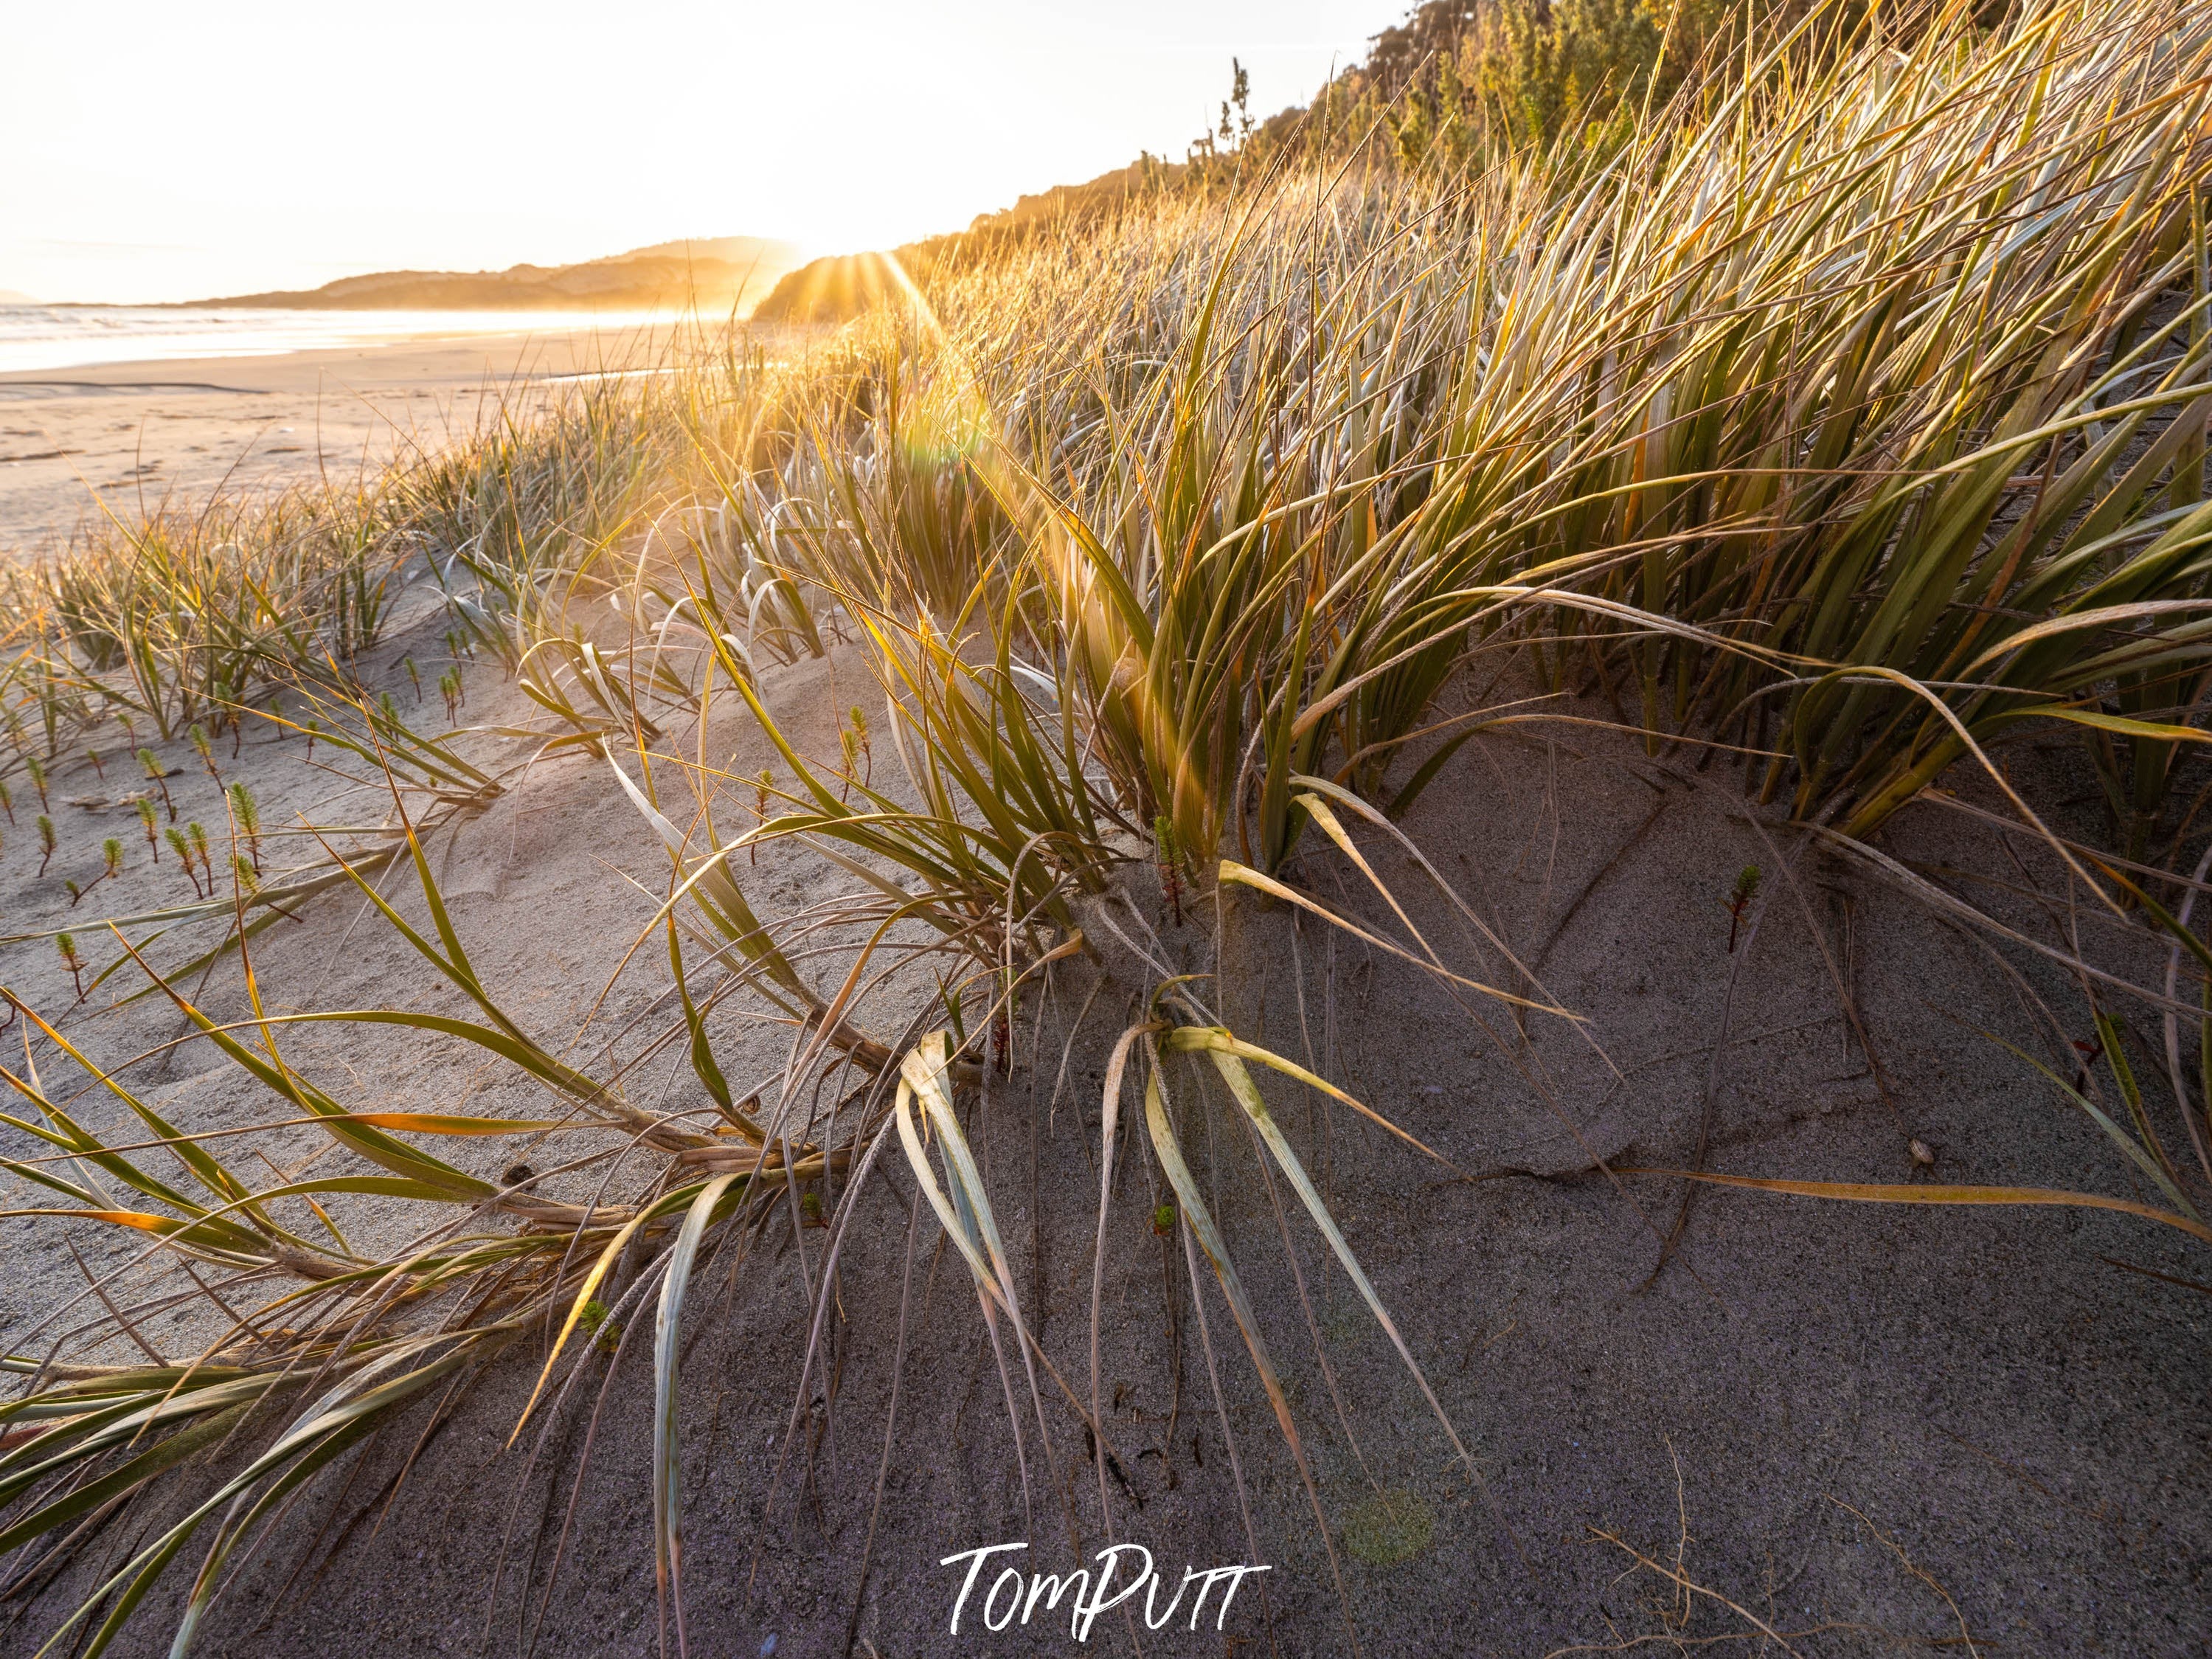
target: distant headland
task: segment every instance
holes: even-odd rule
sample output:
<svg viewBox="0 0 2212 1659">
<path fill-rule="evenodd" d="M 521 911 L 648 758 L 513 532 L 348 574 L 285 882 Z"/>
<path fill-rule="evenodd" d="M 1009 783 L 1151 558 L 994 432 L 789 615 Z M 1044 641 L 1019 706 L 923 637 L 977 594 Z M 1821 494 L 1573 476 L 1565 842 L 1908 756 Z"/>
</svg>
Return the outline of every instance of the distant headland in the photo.
<svg viewBox="0 0 2212 1659">
<path fill-rule="evenodd" d="M 495 272 L 393 270 L 344 277 L 310 290 L 273 291 L 179 302 L 186 308 L 273 308 L 330 310 L 651 310 L 694 307 L 705 311 L 745 311 L 799 263 L 797 248 L 787 243 L 750 236 L 665 242 L 583 263 L 551 266 L 521 264 Z"/>
</svg>

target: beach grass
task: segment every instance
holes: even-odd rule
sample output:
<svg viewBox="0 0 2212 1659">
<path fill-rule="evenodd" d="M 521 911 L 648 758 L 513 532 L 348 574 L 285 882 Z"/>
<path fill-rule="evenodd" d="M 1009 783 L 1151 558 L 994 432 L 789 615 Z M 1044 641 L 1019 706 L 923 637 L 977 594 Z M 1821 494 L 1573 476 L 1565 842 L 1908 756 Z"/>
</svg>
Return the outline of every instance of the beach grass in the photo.
<svg viewBox="0 0 2212 1659">
<path fill-rule="evenodd" d="M 244 1310 L 185 1364 L 118 1358 L 131 1307 L 40 1325 L 0 1419 L 0 1556 L 73 1528 L 219 1443 L 252 1444 L 47 1635 L 103 1647 L 187 1547 L 204 1552 L 176 1641 L 186 1650 L 226 1584 L 228 1565 L 296 1490 L 392 1415 L 529 1352 L 539 1369 L 517 1435 L 541 1448 L 614 1333 L 651 1348 L 657 1580 L 675 1646 L 686 1645 L 678 1479 L 686 1308 L 702 1263 L 773 1228 L 825 1226 L 798 1389 L 824 1364 L 834 1265 L 872 1177 L 902 1163 L 972 1281 L 1030 1494 L 1058 1486 L 1059 1437 L 1086 1431 L 1109 1513 L 1097 1290 L 1117 1156 L 1148 1157 L 1170 1196 L 1166 1233 L 1227 1308 L 1335 1561 L 1297 1414 L 1186 1139 L 1209 1115 L 1243 1131 L 1404 1364 L 1442 1445 L 1479 1482 L 1476 1462 L 1259 1080 L 1315 1091 L 1435 1156 L 1339 1083 L 1238 1033 L 1233 987 L 1175 969 L 1150 893 L 1217 930 L 1237 906 L 1293 905 L 1426 974 L 1474 1018 L 1577 1020 L 1501 943 L 1489 978 L 1433 944 L 1415 917 L 1483 922 L 1397 825 L 1478 733 L 1549 720 L 1599 725 L 1700 759 L 1793 846 L 1878 865 L 1881 827 L 1954 769 L 1990 779 L 2081 896 L 2171 946 L 2165 986 L 2099 985 L 2161 1012 L 2177 1100 L 2155 1105 L 2129 1072 L 2117 1112 L 2065 1076 L 2051 1080 L 2149 1186 L 2057 1191 L 1669 1173 L 1835 1200 L 2113 1208 L 2212 1244 L 2205 1078 L 2183 1077 L 2203 1019 L 2178 975 L 2210 983 L 2172 792 L 2212 672 L 2212 26 L 2147 1 L 2039 0 L 1994 27 L 1951 6 L 1905 31 L 1826 34 L 1811 23 L 1693 82 L 1597 165 L 1532 150 L 1435 167 L 1287 165 L 1224 192 L 1166 193 L 945 258 L 834 331 L 777 342 L 702 332 L 662 372 L 582 384 L 529 421 L 495 421 L 344 495 L 313 491 L 115 524 L 85 546 L 4 579 L 6 775 L 194 731 L 218 785 L 226 726 L 271 721 L 349 757 L 389 797 L 380 840 L 264 869 L 249 793 L 175 910 L 111 919 L 132 990 L 166 1000 L 201 1041 L 264 1091 L 275 1128 L 307 1125 L 342 1154 L 343 1173 L 258 1185 L 240 1157 L 180 1132 L 98 1057 L 91 1012 L 42 1012 L 9 994 L 27 1040 L 137 1126 L 128 1146 L 26 1069 L 8 1169 L 59 1199 L 28 1212 L 143 1235 Z M 584 756 L 624 822 L 665 848 L 666 884 L 631 957 L 668 965 L 637 1054 L 620 1067 L 581 1061 L 507 1006 L 473 964 L 425 843 L 483 808 L 512 774 L 469 755 Z M 1089 1376 L 1037 1340 L 960 1092 L 1011 1065 L 1054 963 L 1103 951 L 1144 965 L 1106 1073 Z M 260 927 L 332 889 L 355 892 L 453 994 L 456 1012 L 414 1006 L 275 1012 L 252 969 Z M 358 1109 L 286 1054 L 295 1030 L 397 1027 L 528 1080 L 550 1103 L 533 1118 Z M 471 653 L 514 680 L 534 712 L 474 733 L 428 732 L 362 684 L 360 668 L 410 587 L 434 594 L 451 646 L 452 714 Z M 2027 730 L 2075 732 L 2112 804 L 2112 844 L 2087 848 L 2050 831 L 1996 747 Z M 763 694 L 776 665 L 836 653 L 863 665 L 867 701 L 836 709 L 835 751 L 809 752 Z M 770 846 L 819 860 L 823 896 L 764 915 L 745 886 Z M 650 1176 L 584 1202 L 543 1196 L 541 1168 L 642 1159 Z M 1360 1522 L 1360 1559 L 1393 1561 L 1426 1547 L 1416 1497 Z M 723 768 L 707 721 L 742 708 L 777 763 L 764 778 Z M 497 1136 L 544 1149 L 495 1182 L 446 1161 L 440 1140 Z M 784 1023 L 782 1062 L 738 1075 L 727 1037 L 739 1008 Z M 400 1206 L 422 1219 L 404 1249 L 357 1250 L 347 1206 Z M 1528 689 L 1514 703 L 1441 713 L 1444 689 L 1492 665 Z M 184 918 L 214 921 L 219 941 L 162 963 L 134 936 Z M 645 1058 L 669 1056 L 696 1089 L 679 1108 L 647 1103 L 631 1085 Z M 221 1018 L 191 982 L 235 962 L 249 1012 Z M 1378 847 L 1421 870 L 1418 897 L 1376 870 Z M 1367 909 L 1300 875 L 1322 857 Z"/>
</svg>

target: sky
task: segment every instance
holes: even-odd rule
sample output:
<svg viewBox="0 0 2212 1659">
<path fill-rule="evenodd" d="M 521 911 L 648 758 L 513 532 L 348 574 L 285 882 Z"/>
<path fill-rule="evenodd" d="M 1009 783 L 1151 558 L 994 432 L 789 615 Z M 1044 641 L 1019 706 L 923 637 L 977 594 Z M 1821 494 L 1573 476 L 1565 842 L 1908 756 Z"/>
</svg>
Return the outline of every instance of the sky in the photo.
<svg viewBox="0 0 2212 1659">
<path fill-rule="evenodd" d="M 1407 9 L 1411 0 L 630 0 L 624 5 L 410 0 L 340 5 L 286 0 L 109 0 L 100 7 L 0 3 L 0 289 L 49 301 L 149 302 L 319 284 L 348 274 L 391 268 L 477 270 L 580 260 L 679 237 L 748 234 L 793 240 L 811 253 L 859 251 L 957 228 L 1028 192 L 1096 176 L 1149 151 L 1180 158 L 1228 94 L 1233 55 L 1250 70 L 1255 117 L 1299 102 Z"/>
</svg>

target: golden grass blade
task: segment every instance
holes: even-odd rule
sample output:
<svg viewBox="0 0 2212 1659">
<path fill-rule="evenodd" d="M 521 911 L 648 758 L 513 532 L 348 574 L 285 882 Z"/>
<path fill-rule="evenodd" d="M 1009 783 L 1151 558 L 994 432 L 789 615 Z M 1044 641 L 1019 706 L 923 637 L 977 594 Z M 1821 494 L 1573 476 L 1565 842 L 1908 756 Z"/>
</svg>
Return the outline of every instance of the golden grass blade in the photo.
<svg viewBox="0 0 2212 1659">
<path fill-rule="evenodd" d="M 1486 1485 L 1395 1324 L 1267 1106 L 1243 1060 L 1249 1056 L 1293 1076 L 1304 1076 L 1301 1067 L 1232 1039 L 1225 1030 L 1183 1028 L 1207 1040 L 1184 1045 L 1176 1042 L 1184 1032 L 1173 1033 L 1165 1046 L 1172 1049 L 1183 1047 L 1206 1053 L 1238 1103 L 1300 1198 L 1312 1220 L 1415 1380 L 1458 1456 L 1479 1483 Z"/>
<path fill-rule="evenodd" d="M 349 1115 L 352 1121 L 380 1128 L 456 1136 L 491 1136 L 547 1133 L 569 1126 L 570 1119 L 505 1119 L 406 1112 L 355 1112 Z"/>
<path fill-rule="evenodd" d="M 941 1030 L 925 1036 L 901 1061 L 895 1109 L 902 1148 L 932 1208 L 969 1267 L 993 1342 L 997 1346 L 997 1310 L 1002 1309 L 1014 1328 L 1046 1456 L 1051 1461 L 1051 1448 L 1036 1376 L 1033 1343 L 1020 1312 L 1011 1268 L 976 1164 L 952 1107 L 945 1080 L 950 1070 L 950 1033 Z M 920 1102 L 943 1158 L 951 1191 L 949 1199 L 930 1170 L 911 1107 Z M 1023 1478 L 1025 1507 L 1030 1501 L 1030 1478 L 1018 1413 L 1002 1352 L 999 1359 Z"/>
<path fill-rule="evenodd" d="M 1341 1601 L 1345 1596 L 1333 1540 L 1323 1513 L 1304 1444 L 1257 1321 L 1223 1238 L 1188 1168 L 1165 1109 L 1158 1054 L 1155 1050 L 1146 1083 L 1145 1106 L 1148 1135 L 1176 1199 L 1182 1222 L 1196 1239 L 1212 1268 L 1271 1406 L 1279 1431 L 1293 1458 L 1331 1565 Z"/>
<path fill-rule="evenodd" d="M 1155 1023 L 1130 1026 L 1119 1036 L 1108 1060 L 1102 1094 L 1100 1178 L 1090 1328 L 1090 1397 L 1092 1422 L 1103 1420 L 1100 1403 L 1100 1347 L 1107 1220 L 1113 1182 L 1114 1150 L 1117 1143 L 1122 1083 L 1127 1062 L 1136 1042 L 1159 1026 Z M 1106 1450 L 1103 1437 L 1095 1436 L 1094 1460 L 1099 1487 L 1102 1516 L 1111 1516 L 1107 1480 Z"/>
<path fill-rule="evenodd" d="M 1789 1194 L 1864 1203 L 1947 1206 L 2052 1206 L 2104 1209 L 2160 1222 L 2212 1245 L 2212 1227 L 2191 1218 L 2138 1202 L 2072 1190 L 2002 1187 L 1881 1184 L 1802 1181 L 1722 1175 L 1653 1167 L 1620 1169 L 1621 1175 L 1647 1174 Z"/>
<path fill-rule="evenodd" d="M 690 1206 L 663 1272 L 655 1330 L 653 1473 L 656 1584 L 664 1607 L 673 1602 L 680 1655 L 689 1654 L 681 1589 L 682 1539 L 678 1379 L 683 1306 L 699 1246 L 726 1193 L 745 1176 L 733 1174 L 719 1176 L 705 1183 Z"/>
<path fill-rule="evenodd" d="M 582 1319 L 598 1289 L 616 1264 L 624 1247 L 646 1225 L 653 1212 L 648 1209 L 627 1222 L 605 1246 L 585 1278 L 556 1337 L 539 1376 L 506 1444 L 511 1450 L 529 1419 L 570 1336 Z"/>
<path fill-rule="evenodd" d="M 610 755 L 607 763 L 623 791 L 659 835 L 689 884 L 693 884 L 709 919 L 750 959 L 762 965 L 776 982 L 794 994 L 811 999 L 811 993 L 756 917 L 719 850 L 687 867 L 687 838 L 659 811 Z"/>
<path fill-rule="evenodd" d="M 1170 1052 L 1204 1053 L 1215 1059 L 1218 1066 L 1224 1060 L 1234 1065 L 1246 1059 L 1271 1067 L 1330 1097 L 1456 1174 L 1458 1167 L 1419 1139 L 1329 1082 L 1284 1057 L 1237 1038 L 1223 1027 L 1179 1027 L 1164 1038 L 1163 1046 Z"/>
<path fill-rule="evenodd" d="M 1224 859 L 1218 866 L 1218 878 L 1224 883 L 1243 884 L 1305 909 L 1358 938 L 1427 972 L 1436 974 L 1457 984 L 1510 1004 L 1580 1024 L 1583 1017 L 1552 1004 L 1534 1001 L 1451 972 L 1377 935 L 1285 884 L 1237 862 Z"/>
</svg>

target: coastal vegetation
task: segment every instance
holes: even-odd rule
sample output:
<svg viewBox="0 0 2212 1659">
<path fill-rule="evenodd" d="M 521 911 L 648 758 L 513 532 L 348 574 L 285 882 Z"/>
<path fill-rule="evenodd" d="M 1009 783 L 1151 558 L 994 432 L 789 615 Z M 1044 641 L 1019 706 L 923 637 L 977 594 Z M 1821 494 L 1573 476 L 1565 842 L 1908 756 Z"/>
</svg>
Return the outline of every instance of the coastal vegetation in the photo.
<svg viewBox="0 0 2212 1659">
<path fill-rule="evenodd" d="M 1670 1170 L 1810 1200 L 2115 1210 L 2212 1246 L 2212 949 L 2192 924 L 2212 686 L 2212 20 L 2150 0 L 1661 13 L 1606 4 L 1430 8 L 1293 120 L 1250 121 L 1233 103 L 1207 149 L 1063 212 L 1034 214 L 875 262 L 823 325 L 792 277 L 783 329 L 700 327 L 660 374 L 580 380 L 544 414 L 500 422 L 380 477 L 112 521 L 63 555 L 0 571 L 0 759 L 15 805 L 46 813 L 48 780 L 77 757 L 137 771 L 150 860 L 164 847 L 193 896 L 154 913 L 15 932 L 0 947 L 60 954 L 64 1009 L 2 992 L 28 1059 L 3 1073 L 17 1097 L 6 1169 L 39 1191 L 40 1224 L 122 1229 L 206 1300 L 222 1334 L 187 1364 L 132 1351 L 137 1306 L 105 1291 L 15 1340 L 20 1392 L 0 1407 L 0 1558 L 48 1576 L 129 1503 L 239 1449 L 91 1585 L 46 1647 L 100 1650 L 189 1551 L 178 1652 L 198 1635 L 257 1536 L 343 1453 L 496 1363 L 537 1379 L 516 1429 L 546 1447 L 549 1426 L 627 1353 L 647 1356 L 654 1395 L 656 1576 L 673 1647 L 684 1644 L 681 1501 L 686 1321 L 702 1265 L 777 1229 L 819 1228 L 799 1389 L 825 1364 L 832 1272 L 892 1164 L 970 1279 L 1019 1444 L 1082 1443 L 1110 1515 L 1109 1426 L 1089 1373 L 1026 1323 L 1000 1192 L 993 1191 L 964 1102 L 1009 1073 L 1053 966 L 1102 955 L 1143 965 L 1111 1050 L 1097 1144 L 1098 1274 L 1115 1158 L 1143 1160 L 1159 1184 L 1146 1204 L 1194 1298 L 1209 1286 L 1264 1389 L 1316 1516 L 1298 1407 L 1283 1384 L 1196 1149 L 1218 1127 L 1248 1141 L 1432 1411 L 1438 1445 L 1475 1467 L 1267 1089 L 1299 1085 L 1426 1151 L 1341 1080 L 1239 1030 L 1232 934 L 1241 916 L 1288 908 L 1423 973 L 1479 1023 L 1574 1025 L 1577 1015 L 1501 947 L 1484 968 L 1451 953 L 1429 916 L 1483 927 L 1400 823 L 1485 733 L 1556 719 L 1622 732 L 1727 788 L 1794 865 L 1815 857 L 1893 878 L 1966 927 L 1998 926 L 1884 851 L 1907 807 L 1972 782 L 2109 918 L 2172 968 L 2161 985 L 2099 956 L 2077 929 L 2002 942 L 2063 963 L 2091 1004 L 2112 1081 L 2050 1080 L 2105 1133 L 2112 1164 L 2073 1189 L 1968 1186 L 1921 1179 L 1920 1144 L 1850 1185 Z M 601 779 L 610 815 L 666 849 L 634 968 L 661 977 L 621 1066 L 535 1030 L 488 981 L 442 890 L 433 836 L 466 827 L 530 766 L 560 761 Z M 328 1136 L 331 1161 L 267 1182 L 238 1150 L 252 1126 L 185 1133 L 103 1044 L 101 994 L 160 1001 L 267 1098 L 270 1128 L 305 1123 Z M 436 1006 L 276 1007 L 257 944 L 323 893 L 354 896 L 448 994 Z M 287 1057 L 299 1031 L 392 1027 L 525 1081 L 543 1114 L 362 1109 Z M 389 812 L 376 824 L 280 826 L 226 775 L 248 732 L 382 784 Z M 2094 769 L 2109 833 L 2069 838 L 2007 744 L 2054 733 Z M 810 748 L 769 690 L 781 666 L 832 655 L 868 686 Z M 818 861 L 818 897 L 777 915 L 747 890 L 757 854 L 799 848 Z M 776 757 L 740 775 L 707 747 L 717 711 L 744 715 Z M 490 674 L 520 690 L 527 720 L 440 728 Z M 1794 877 L 1750 867 L 1716 902 L 1736 926 Z M 363 666 L 420 597 L 404 679 Z M 2169 1076 L 2129 1069 L 2130 1017 L 2155 1018 Z M 179 822 L 169 780 L 214 787 L 205 823 Z M 741 1071 L 738 1034 L 767 1023 L 782 1056 Z M 374 1248 L 356 1215 L 404 1210 L 403 1243 Z M 1194 967 L 1159 939 L 1164 915 L 1197 929 Z M 1376 848 L 1425 872 L 1417 896 L 1378 872 Z M 86 1102 L 127 1115 L 128 1138 L 94 1134 Z M 639 1081 L 646 1056 L 687 1080 L 656 1096 Z"/>
</svg>

